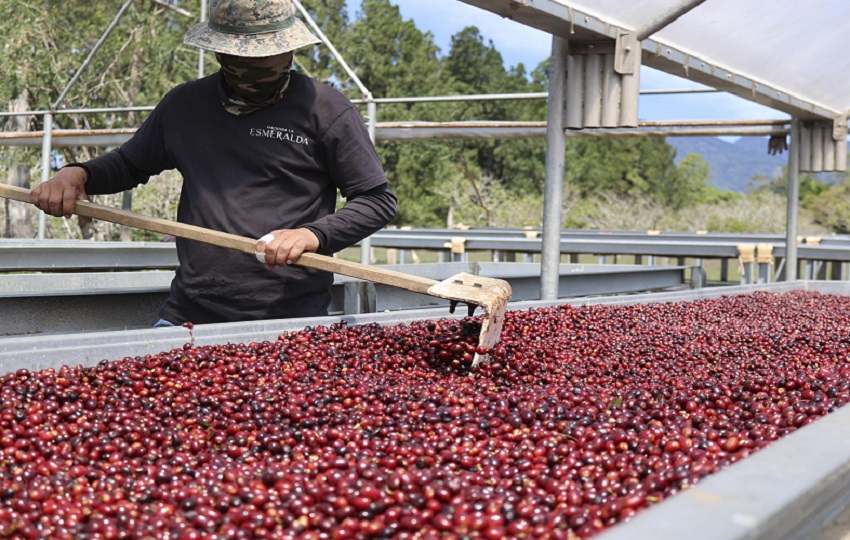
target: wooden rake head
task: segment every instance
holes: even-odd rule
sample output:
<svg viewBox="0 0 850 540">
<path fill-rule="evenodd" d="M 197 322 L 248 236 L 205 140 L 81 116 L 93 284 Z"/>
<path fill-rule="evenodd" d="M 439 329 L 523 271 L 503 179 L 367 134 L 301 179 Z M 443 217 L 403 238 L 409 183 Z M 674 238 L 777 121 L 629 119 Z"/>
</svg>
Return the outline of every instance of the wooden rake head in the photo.
<svg viewBox="0 0 850 540">
<path fill-rule="evenodd" d="M 473 275 L 466 273 L 460 273 L 433 285 L 427 290 L 428 294 L 450 300 L 454 313 L 454 307 L 459 302 L 467 303 L 471 306 L 470 315 L 475 306 L 481 306 L 484 310 L 479 338 L 479 348 L 492 349 L 499 339 L 507 306 L 512 293 L 511 285 L 503 280 Z M 473 360 L 473 366 L 477 366 L 482 361 L 488 360 L 489 355 L 476 353 Z"/>
</svg>

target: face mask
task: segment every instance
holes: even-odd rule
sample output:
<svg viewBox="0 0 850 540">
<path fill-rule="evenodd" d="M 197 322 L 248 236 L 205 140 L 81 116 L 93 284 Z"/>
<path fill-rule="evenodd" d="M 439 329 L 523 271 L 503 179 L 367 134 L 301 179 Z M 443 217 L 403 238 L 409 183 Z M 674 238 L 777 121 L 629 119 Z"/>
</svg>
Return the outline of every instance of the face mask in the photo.
<svg viewBox="0 0 850 540">
<path fill-rule="evenodd" d="M 280 55 L 256 58 L 235 56 L 216 53 L 216 57 L 220 64 L 223 83 L 220 89 L 221 100 L 225 108 L 229 113 L 239 116 L 244 116 L 262 108 L 272 105 L 281 100 L 290 80 L 290 72 L 293 54 L 289 52 Z"/>
</svg>

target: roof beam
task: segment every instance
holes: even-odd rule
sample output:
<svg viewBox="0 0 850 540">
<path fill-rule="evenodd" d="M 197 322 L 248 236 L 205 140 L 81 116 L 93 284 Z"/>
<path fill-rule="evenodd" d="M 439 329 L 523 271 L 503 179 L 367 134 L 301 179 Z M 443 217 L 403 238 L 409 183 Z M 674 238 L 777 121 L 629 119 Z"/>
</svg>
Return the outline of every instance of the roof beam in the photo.
<svg viewBox="0 0 850 540">
<path fill-rule="evenodd" d="M 657 17 L 647 25 L 637 31 L 637 39 L 641 41 L 649 37 L 659 31 L 704 2 L 706 0 L 684 0 L 683 2 Z"/>
<path fill-rule="evenodd" d="M 547 132 L 546 122 L 483 122 L 378 122 L 376 128 L 377 141 L 414 140 L 493 139 L 544 138 Z M 637 128 L 587 128 L 580 130 L 566 130 L 566 137 L 623 137 L 646 136 L 666 137 L 677 136 L 758 136 L 787 135 L 788 129 L 784 121 L 722 122 L 687 122 L 641 122 Z M 103 147 L 118 146 L 129 140 L 135 129 L 121 130 L 60 130 L 53 132 L 53 148 L 82 146 Z M 43 132 L 0 132 L 0 146 L 40 146 Z"/>
<path fill-rule="evenodd" d="M 714 63 L 707 59 L 693 55 L 654 39 L 647 39 L 642 42 L 642 49 L 643 64 L 668 73 L 686 78 L 729 93 L 750 101 L 784 112 L 801 119 L 835 119 L 839 112 L 810 101 L 779 88 L 752 78 L 746 74 L 727 69 Z"/>
<path fill-rule="evenodd" d="M 642 60 L 644 65 L 715 88 L 803 119 L 833 119 L 842 113 L 788 92 L 763 81 L 757 81 L 747 74 L 733 71 L 712 62 L 709 58 L 696 56 L 656 39 L 642 40 Z M 571 41 L 599 39 L 615 39 L 620 31 L 630 32 L 635 30 L 621 28 L 595 16 L 575 9 L 555 0 L 459 0 L 465 3 Z"/>
</svg>

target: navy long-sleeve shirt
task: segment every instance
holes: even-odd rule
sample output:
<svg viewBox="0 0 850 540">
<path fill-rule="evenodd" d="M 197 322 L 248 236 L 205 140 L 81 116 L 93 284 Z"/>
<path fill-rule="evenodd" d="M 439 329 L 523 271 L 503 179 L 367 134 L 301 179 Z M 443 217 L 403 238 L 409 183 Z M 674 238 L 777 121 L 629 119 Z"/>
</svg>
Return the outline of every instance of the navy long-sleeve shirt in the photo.
<svg viewBox="0 0 850 540">
<path fill-rule="evenodd" d="M 385 173 L 358 110 L 343 94 L 295 71 L 282 101 L 243 117 L 227 114 L 218 97 L 219 74 L 180 85 L 167 94 L 132 138 L 117 150 L 83 164 L 90 175 L 85 187 L 88 194 L 115 193 L 135 187 L 164 170 L 178 169 L 184 177 L 177 218 L 181 222 L 256 239 L 277 229 L 310 228 L 320 240 L 320 252 L 328 254 L 352 245 L 388 224 L 395 216 L 396 200 L 388 186 Z M 331 273 L 293 266 L 268 271 L 254 256 L 190 240 L 177 239 L 179 267 L 160 316 L 174 323 L 205 323 L 325 315 L 330 302 Z M 343 207 L 335 211 L 338 191 L 347 199 Z"/>
</svg>

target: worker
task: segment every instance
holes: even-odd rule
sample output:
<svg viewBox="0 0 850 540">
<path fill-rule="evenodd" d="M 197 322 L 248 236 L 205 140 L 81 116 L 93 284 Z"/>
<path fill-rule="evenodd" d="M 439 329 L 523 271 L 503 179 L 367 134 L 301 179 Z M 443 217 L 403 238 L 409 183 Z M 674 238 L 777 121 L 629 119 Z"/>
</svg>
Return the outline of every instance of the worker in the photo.
<svg viewBox="0 0 850 540">
<path fill-rule="evenodd" d="M 296 16 L 292 0 L 212 0 L 208 19 L 188 31 L 183 42 L 214 53 L 221 67 L 215 74 L 179 85 L 166 94 L 130 140 L 118 148 L 86 162 L 68 164 L 32 191 L 31 202 L 50 215 L 70 217 L 75 211 L 75 202 L 96 194 L 116 193 L 133 188 L 167 169 L 178 169 L 184 178 L 176 217 L 180 222 L 257 239 L 257 257 L 195 241 L 177 238 L 178 267 L 157 326 L 212 323 L 328 315 L 333 274 L 291 265 L 304 252 L 331 254 L 354 244 L 388 224 L 395 217 L 396 201 L 359 110 L 337 90 L 291 69 L 294 50 L 320 42 Z M 347 201 L 335 212 L 338 190 Z"/>
</svg>

